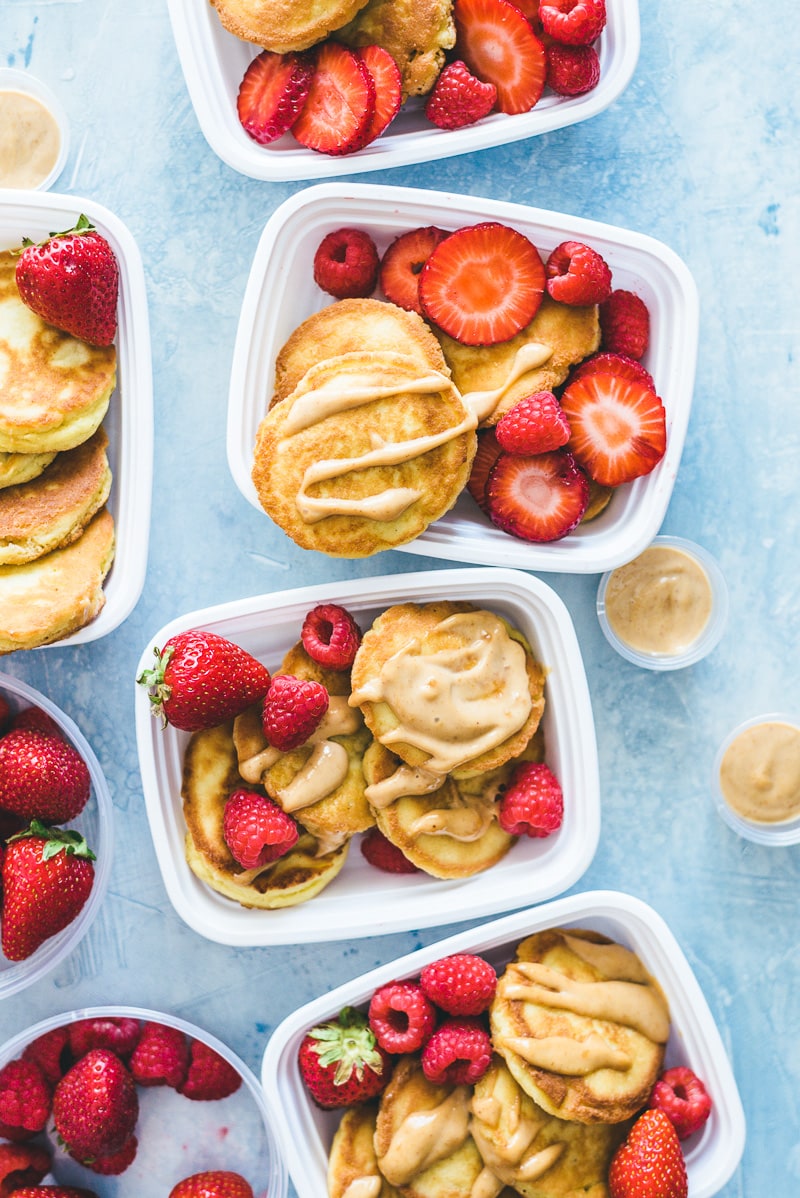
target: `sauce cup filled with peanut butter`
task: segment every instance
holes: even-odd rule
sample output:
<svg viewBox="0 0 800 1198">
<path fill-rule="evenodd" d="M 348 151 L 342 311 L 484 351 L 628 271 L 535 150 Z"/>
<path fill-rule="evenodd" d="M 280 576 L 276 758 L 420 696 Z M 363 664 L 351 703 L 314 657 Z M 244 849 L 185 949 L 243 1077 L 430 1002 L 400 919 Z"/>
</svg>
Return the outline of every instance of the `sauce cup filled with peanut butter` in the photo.
<svg viewBox="0 0 800 1198">
<path fill-rule="evenodd" d="M 66 115 L 56 96 L 42 81 L 25 71 L 12 68 L 2 68 L 0 72 L 0 188 L 27 190 L 46 190 L 55 182 L 65 166 L 69 147 L 69 133 Z"/>
<path fill-rule="evenodd" d="M 770 714 L 752 718 L 735 728 L 723 742 L 715 758 L 713 779 L 718 810 L 723 819 L 743 837 L 764 845 L 786 845 L 800 843 L 800 720 L 781 714 Z"/>
<path fill-rule="evenodd" d="M 597 593 L 597 615 L 606 639 L 622 656 L 636 665 L 655 670 L 673 670 L 691 665 L 705 657 L 717 645 L 723 634 L 727 620 L 728 604 L 727 585 L 718 563 L 704 548 L 688 540 L 671 536 L 658 536 L 637 558 L 603 575 Z"/>
</svg>

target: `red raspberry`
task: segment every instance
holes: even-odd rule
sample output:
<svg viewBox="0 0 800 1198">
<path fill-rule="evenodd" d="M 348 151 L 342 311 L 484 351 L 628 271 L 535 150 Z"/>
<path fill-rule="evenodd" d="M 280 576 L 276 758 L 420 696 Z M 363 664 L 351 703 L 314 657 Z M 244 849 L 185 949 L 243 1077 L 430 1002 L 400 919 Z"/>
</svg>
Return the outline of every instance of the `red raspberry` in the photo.
<svg viewBox="0 0 800 1198">
<path fill-rule="evenodd" d="M 554 394 L 548 391 L 541 391 L 520 400 L 503 416 L 495 427 L 497 441 L 503 450 L 511 454 L 534 455 L 555 450 L 566 444 L 570 436 L 569 424 Z"/>
<path fill-rule="evenodd" d="M 406 858 L 400 849 L 389 841 L 376 826 L 367 831 L 361 841 L 361 852 L 370 865 L 388 873 L 403 874 L 419 873 L 418 867 Z"/>
<path fill-rule="evenodd" d="M 373 239 L 365 231 L 354 228 L 344 227 L 325 235 L 314 256 L 313 269 L 314 280 L 321 289 L 338 299 L 369 297 L 376 288 L 379 268 L 379 256 Z"/>
<path fill-rule="evenodd" d="M 351 667 L 361 640 L 361 631 L 353 618 L 343 607 L 333 604 L 320 604 L 306 615 L 301 632 L 301 641 L 308 655 L 316 662 L 328 668 L 345 671 Z"/>
<path fill-rule="evenodd" d="M 574 241 L 560 243 L 550 254 L 545 265 L 547 290 L 552 299 L 572 306 L 585 306 L 600 303 L 611 295 L 612 277 L 610 269 L 600 254 L 585 244 Z"/>
<path fill-rule="evenodd" d="M 649 312 L 643 300 L 631 291 L 619 289 L 613 291 L 607 299 L 599 305 L 599 315 L 601 334 L 601 343 L 604 350 L 614 353 L 623 354 L 638 361 L 644 355 L 649 343 L 650 323 Z"/>
<path fill-rule="evenodd" d="M 471 125 L 489 114 L 496 104 L 497 90 L 493 83 L 481 81 L 473 74 L 462 60 L 456 60 L 444 68 L 439 75 L 425 106 L 425 116 L 436 126 L 443 129 L 456 129 Z"/>
<path fill-rule="evenodd" d="M 35 1062 L 18 1058 L 10 1061 L 0 1071 L 0 1122 L 15 1131 L 34 1133 L 43 1129 L 51 1112 L 52 1102 L 51 1088 L 43 1072 Z"/>
<path fill-rule="evenodd" d="M 50 1170 L 51 1164 L 49 1152 L 41 1147 L 30 1145 L 0 1144 L 0 1194 L 5 1198 L 27 1187 L 37 1187 L 44 1177 Z"/>
<path fill-rule="evenodd" d="M 273 676 L 263 705 L 262 722 L 264 734 L 271 745 L 283 752 L 287 752 L 304 744 L 317 728 L 328 708 L 329 698 L 327 690 L 321 683 L 288 675 Z"/>
<path fill-rule="evenodd" d="M 597 373 L 607 373 L 641 383 L 656 394 L 656 387 L 653 377 L 645 367 L 638 361 L 624 354 L 605 352 L 599 352 L 586 359 L 571 372 L 568 380 L 569 384 L 580 378 Z"/>
<path fill-rule="evenodd" d="M 447 1085 L 471 1085 L 478 1081 L 488 1069 L 492 1058 L 492 1047 L 489 1035 L 479 1020 L 470 1018 L 447 1019 L 433 1033 L 422 1051 L 421 1062 L 424 1076 L 434 1084 Z"/>
<path fill-rule="evenodd" d="M 489 962 L 474 954 L 462 953 L 442 958 L 424 967 L 420 975 L 420 986 L 429 999 L 449 1014 L 456 1015 L 475 1016 L 488 1009 L 496 991 L 497 977 L 496 972 Z"/>
<path fill-rule="evenodd" d="M 498 814 L 499 825 L 511 835 L 539 838 L 548 836 L 560 827 L 563 819 L 563 794 L 560 784 L 548 766 L 543 763 L 522 763 L 515 768 L 508 788 L 501 798 Z"/>
<path fill-rule="evenodd" d="M 68 1066 L 64 1051 L 69 1041 L 69 1029 L 65 1027 L 59 1027 L 43 1034 L 26 1046 L 22 1053 L 23 1059 L 32 1061 L 38 1065 L 50 1084 L 54 1086 L 58 1082 Z"/>
<path fill-rule="evenodd" d="M 133 1018 L 98 1017 L 91 1019 L 77 1021 L 69 1027 L 69 1040 L 70 1048 L 75 1058 L 82 1057 L 93 1048 L 102 1048 L 110 1050 L 120 1057 L 126 1057 L 133 1051 L 139 1040 L 141 1032 L 138 1020 Z"/>
<path fill-rule="evenodd" d="M 99 1154 L 81 1162 L 89 1170 L 97 1174 L 105 1176 L 116 1176 L 121 1174 L 132 1164 L 137 1152 L 138 1146 L 137 1136 L 133 1135 L 119 1149 L 112 1153 Z"/>
<path fill-rule="evenodd" d="M 190 1044 L 190 1059 L 189 1070 L 185 1081 L 179 1088 L 179 1092 L 189 1099 L 201 1101 L 222 1099 L 237 1091 L 243 1082 L 238 1071 L 214 1050 L 200 1040 L 192 1040 Z"/>
<path fill-rule="evenodd" d="M 405 981 L 394 981 L 381 987 L 373 994 L 369 1008 L 369 1022 L 378 1043 L 385 1051 L 397 1054 L 417 1052 L 429 1038 L 435 1026 L 436 1014 L 434 1007 L 418 984 Z"/>
<path fill-rule="evenodd" d="M 225 806 L 223 821 L 223 836 L 235 860 L 246 870 L 260 868 L 288 853 L 298 840 L 298 829 L 295 821 L 272 800 L 256 792 L 239 789 L 232 793 Z"/>
<path fill-rule="evenodd" d="M 175 1089 L 186 1079 L 189 1062 L 189 1049 L 184 1033 L 176 1028 L 155 1022 L 146 1022 L 143 1026 L 140 1039 L 130 1059 L 130 1069 L 135 1081 L 141 1086 L 156 1086 L 165 1085 Z"/>
<path fill-rule="evenodd" d="M 596 87 L 600 78 L 600 60 L 593 46 L 567 46 L 553 41 L 546 49 L 547 70 L 546 83 L 556 95 L 569 96 L 582 95 Z"/>
<path fill-rule="evenodd" d="M 560 43 L 571 45 L 588 45 L 595 41 L 606 25 L 606 7 L 605 0 L 541 0 L 539 14 L 544 32 Z"/>
<path fill-rule="evenodd" d="M 664 1072 L 656 1083 L 650 1098 L 649 1107 L 662 1110 L 673 1124 L 680 1140 L 685 1139 L 704 1126 L 711 1112 L 712 1101 L 703 1083 L 689 1067 L 677 1066 Z"/>
</svg>

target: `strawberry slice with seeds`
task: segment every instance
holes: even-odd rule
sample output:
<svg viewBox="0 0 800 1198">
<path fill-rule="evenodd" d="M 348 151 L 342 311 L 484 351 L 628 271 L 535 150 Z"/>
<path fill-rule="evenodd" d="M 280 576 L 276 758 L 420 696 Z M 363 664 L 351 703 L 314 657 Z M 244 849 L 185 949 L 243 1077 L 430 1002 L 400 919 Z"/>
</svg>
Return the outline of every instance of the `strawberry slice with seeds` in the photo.
<svg viewBox="0 0 800 1198">
<path fill-rule="evenodd" d="M 586 478 L 578 468 L 572 455 L 564 449 L 528 457 L 501 453 L 491 471 L 486 487 L 486 498 L 490 520 L 501 529 L 527 541 L 541 543 L 555 541 L 565 536 L 578 525 L 588 505 L 589 487 Z"/>
<path fill-rule="evenodd" d="M 411 230 L 398 236 L 387 248 L 381 260 L 380 273 L 380 285 L 387 299 L 399 307 L 423 314 L 419 298 L 419 276 L 432 251 L 450 234 L 435 226 L 427 226 Z"/>
<path fill-rule="evenodd" d="M 388 51 L 377 45 L 369 45 L 360 49 L 359 54 L 371 75 L 375 88 L 375 101 L 373 114 L 365 135 L 364 145 L 369 144 L 382 134 L 398 113 L 402 102 L 402 76 L 396 61 Z"/>
<path fill-rule="evenodd" d="M 527 112 L 538 102 L 544 89 L 547 71 L 545 48 L 536 35 L 530 22 L 519 8 L 506 0 L 456 0 L 453 9 L 456 31 L 456 53 L 477 77 L 494 85 L 497 90 L 497 109 L 503 113 L 512 114 Z"/>
<path fill-rule="evenodd" d="M 376 90 L 372 76 L 362 56 L 339 43 L 324 42 L 314 56 L 315 67 L 307 99 L 299 116 L 292 127 L 292 133 L 300 144 L 315 151 L 336 156 L 355 152 L 365 145 L 375 108 Z"/>
<path fill-rule="evenodd" d="M 638 361 L 624 354 L 601 351 L 590 356 L 571 371 L 569 378 L 569 383 L 591 374 L 602 373 L 610 373 L 642 383 L 654 391 L 656 390 L 654 379 L 648 370 Z"/>
<path fill-rule="evenodd" d="M 314 70 L 313 61 L 309 56 L 290 53 L 282 55 L 265 50 L 251 61 L 242 79 L 237 98 L 237 114 L 245 132 L 259 144 L 266 145 L 278 139 L 290 129 L 299 115 L 307 98 Z"/>
<path fill-rule="evenodd" d="M 572 431 L 568 447 L 577 461 L 595 481 L 605 486 L 617 486 L 649 473 L 663 457 L 666 447 L 666 414 L 660 398 L 647 385 L 615 374 L 598 372 L 571 382 L 562 394 L 561 404 Z"/>
<path fill-rule="evenodd" d="M 420 275 L 419 296 L 424 315 L 452 338 L 466 345 L 491 345 L 508 340 L 530 323 L 540 306 L 545 285 L 545 269 L 536 247 L 521 233 L 498 222 L 486 222 L 458 229 L 432 252 Z"/>
</svg>

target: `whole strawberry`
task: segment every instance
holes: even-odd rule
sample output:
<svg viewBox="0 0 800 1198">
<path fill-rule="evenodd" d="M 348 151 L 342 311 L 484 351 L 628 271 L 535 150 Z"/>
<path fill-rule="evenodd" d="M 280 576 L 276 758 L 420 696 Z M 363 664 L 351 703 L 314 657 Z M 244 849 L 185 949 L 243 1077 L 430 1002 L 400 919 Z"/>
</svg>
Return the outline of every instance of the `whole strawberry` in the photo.
<svg viewBox="0 0 800 1198">
<path fill-rule="evenodd" d="M 107 240 L 99 233 L 83 213 L 73 228 L 53 234 L 39 245 L 25 237 L 16 268 L 16 281 L 22 301 L 46 322 L 71 335 L 96 346 L 108 346 L 113 342 L 117 327 L 117 306 L 119 286 L 119 270 L 115 255 Z"/>
<path fill-rule="evenodd" d="M 688 1182 L 685 1164 L 677 1133 L 668 1117 L 661 1110 L 647 1110 L 636 1121 L 624 1142 L 616 1152 L 611 1162 L 608 1181 L 610 1198 L 688 1198 Z"/>
<path fill-rule="evenodd" d="M 7 960 L 18 961 L 26 959 L 46 940 L 63 930 L 77 917 L 88 899 L 94 882 L 94 854 L 78 831 L 49 827 L 35 819 L 28 829 L 9 838 L 2 866 L 3 912 L 0 945 Z"/>
<path fill-rule="evenodd" d="M 388 1083 L 391 1072 L 391 1058 L 378 1044 L 365 1016 L 352 1008 L 344 1008 L 336 1020 L 315 1026 L 305 1035 L 298 1052 L 298 1065 L 305 1085 L 313 1101 L 322 1108 L 331 1109 L 358 1104 L 380 1094 Z"/>
<path fill-rule="evenodd" d="M 139 1113 L 138 1095 L 132 1076 L 122 1061 L 111 1050 L 93 1049 L 78 1061 L 58 1083 L 53 1096 L 53 1118 L 56 1130 L 72 1156 L 79 1160 L 109 1156 L 119 1151 L 132 1137 Z"/>
<path fill-rule="evenodd" d="M 169 1198 L 253 1198 L 253 1190 L 249 1183 L 237 1172 L 220 1170 L 196 1173 L 178 1182 L 169 1193 Z"/>
<path fill-rule="evenodd" d="M 35 730 L 17 729 L 0 738 L 0 807 L 27 820 L 35 818 L 52 823 L 63 823 L 72 819 L 82 811 L 90 796 L 91 782 L 89 771 L 83 759 L 74 747 L 59 737 Z"/>
<path fill-rule="evenodd" d="M 152 714 L 163 723 L 184 731 L 196 731 L 212 727 L 234 717 L 265 696 L 270 684 L 270 674 L 266 667 L 244 649 L 219 635 L 198 628 L 171 636 L 162 649 L 154 649 L 156 664 L 152 669 L 142 671 L 136 681 L 148 691 Z"/>
</svg>

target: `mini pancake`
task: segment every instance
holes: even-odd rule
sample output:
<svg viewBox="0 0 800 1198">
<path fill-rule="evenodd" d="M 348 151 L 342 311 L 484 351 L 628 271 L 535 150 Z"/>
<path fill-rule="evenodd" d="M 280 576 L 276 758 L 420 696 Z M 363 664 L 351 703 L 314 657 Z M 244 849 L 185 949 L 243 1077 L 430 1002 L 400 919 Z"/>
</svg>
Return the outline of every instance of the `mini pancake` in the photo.
<svg viewBox="0 0 800 1198">
<path fill-rule="evenodd" d="M 670 1025 L 668 1005 L 660 989 L 633 952 L 593 931 L 552 929 L 530 936 L 518 946 L 516 960 L 508 965 L 500 979 L 490 1011 L 493 1044 L 524 1091 L 549 1114 L 584 1123 L 619 1123 L 634 1116 L 646 1103 L 661 1068 Z"/>
<path fill-rule="evenodd" d="M 576 1195 L 607 1196 L 606 1181 L 611 1157 L 627 1132 L 628 1124 L 584 1124 L 563 1120 L 546 1113 L 520 1087 L 501 1058 L 495 1057 L 489 1069 L 475 1085 L 471 1102 L 470 1131 L 486 1166 L 502 1181 L 527 1198 L 572 1198 Z"/>
<path fill-rule="evenodd" d="M 308 833 L 302 833 L 291 851 L 260 870 L 243 870 L 231 855 L 222 833 L 225 804 L 233 791 L 245 785 L 238 771 L 232 723 L 227 723 L 193 734 L 188 743 L 184 758 L 182 787 L 183 811 L 187 826 L 185 849 L 187 864 L 196 876 L 214 890 L 248 908 L 281 908 L 299 904 L 315 896 L 337 876 L 346 859 L 348 846 L 344 844 L 333 852 L 318 856 L 316 840 Z"/>
<path fill-rule="evenodd" d="M 57 549 L 23 565 L 0 566 L 0 653 L 35 648 L 62 639 L 85 626 L 98 615 L 105 603 L 103 583 L 112 563 L 115 547 L 114 520 L 104 507 L 91 521 L 80 537 L 65 548 Z"/>
<path fill-rule="evenodd" d="M 474 416 L 467 411 L 448 377 L 440 371 L 421 367 L 414 357 L 386 350 L 349 352 L 310 367 L 291 394 L 268 411 L 257 431 L 252 477 L 263 509 L 299 546 L 336 557 L 359 558 L 408 543 L 453 506 L 466 483 L 477 446 Z"/>
<path fill-rule="evenodd" d="M 423 605 L 411 603 L 396 605 L 379 616 L 364 636 L 353 663 L 351 704 L 359 706 L 374 737 L 409 765 L 434 773 L 462 779 L 494 769 L 522 752 L 538 727 L 544 708 L 544 673 L 523 636 L 500 617 L 466 602 L 442 601 Z"/>
<path fill-rule="evenodd" d="M 392 1187 L 379 1172 L 373 1141 L 377 1115 L 377 1103 L 370 1102 L 344 1110 L 334 1135 L 329 1154 L 327 1177 L 328 1198 L 390 1198 L 400 1193 Z"/>
<path fill-rule="evenodd" d="M 307 49 L 350 20 L 367 0 L 211 0 L 225 29 L 239 38 L 280 54 Z"/>
<path fill-rule="evenodd" d="M 613 495 L 615 488 L 603 486 L 587 476 L 587 480 L 589 484 L 589 502 L 580 523 L 589 522 L 601 514 L 607 507 Z"/>
<path fill-rule="evenodd" d="M 101 427 L 86 443 L 57 455 L 52 464 L 34 481 L 0 490 L 0 564 L 18 564 L 30 561 L 54 549 L 69 545 L 79 537 L 92 517 L 106 502 L 111 488 L 111 472 L 106 454 L 107 436 Z"/>
<path fill-rule="evenodd" d="M 349 672 L 328 669 L 313 661 L 299 642 L 288 652 L 278 673 L 318 681 L 327 688 L 330 698 L 329 711 L 315 734 L 305 745 L 285 753 L 272 749 L 263 733 L 260 704 L 250 708 L 234 720 L 233 738 L 238 757 L 239 772 L 247 782 L 263 785 L 270 797 L 294 817 L 329 851 L 356 833 L 364 831 L 375 823 L 374 815 L 366 799 L 362 759 L 371 738 L 360 716 L 346 703 L 350 692 Z M 332 771 L 327 780 L 337 780 L 333 788 L 316 801 L 301 805 L 302 795 L 295 794 L 309 773 L 309 786 L 314 787 L 314 773 L 318 777 L 328 766 Z M 353 728 L 342 734 L 332 731 L 337 727 Z"/>
<path fill-rule="evenodd" d="M 552 390 L 565 380 L 571 366 L 581 361 L 599 347 L 600 335 L 597 306 L 570 306 L 556 302 L 545 294 L 539 309 L 532 322 L 509 340 L 492 346 L 478 347 L 462 345 L 439 330 L 437 336 L 456 385 L 464 397 L 472 392 L 501 390 L 493 413 L 482 421 L 482 427 L 495 424 L 521 398 L 542 390 Z M 521 349 L 530 352 L 536 345 L 541 345 L 543 358 L 540 365 L 526 370 L 512 382 L 516 356 Z"/>
<path fill-rule="evenodd" d="M 455 45 L 456 31 L 452 13 L 452 0 L 370 0 L 354 19 L 337 33 L 336 38 L 356 50 L 375 43 L 388 51 L 396 61 L 401 72 L 403 96 L 425 94 L 431 90 L 445 62 L 445 52 Z"/>
<path fill-rule="evenodd" d="M 71 449 L 88 439 L 96 430 L 105 415 L 116 380 L 116 351 L 114 346 L 94 347 L 47 324 L 22 302 L 15 280 L 16 257 L 10 250 L 0 254 L 0 451 L 23 454 L 41 454 Z"/>
<path fill-rule="evenodd" d="M 42 472 L 55 459 L 55 452 L 40 454 L 28 454 L 0 452 L 0 489 L 25 483 L 39 476 Z"/>
</svg>

